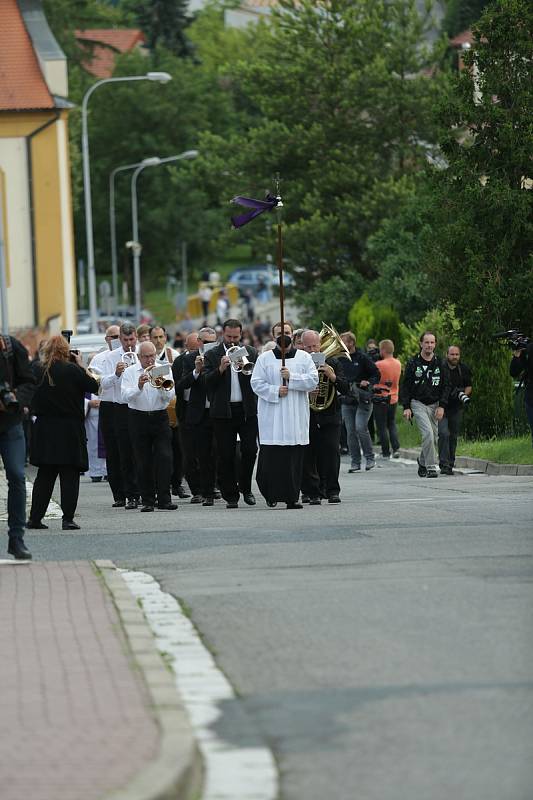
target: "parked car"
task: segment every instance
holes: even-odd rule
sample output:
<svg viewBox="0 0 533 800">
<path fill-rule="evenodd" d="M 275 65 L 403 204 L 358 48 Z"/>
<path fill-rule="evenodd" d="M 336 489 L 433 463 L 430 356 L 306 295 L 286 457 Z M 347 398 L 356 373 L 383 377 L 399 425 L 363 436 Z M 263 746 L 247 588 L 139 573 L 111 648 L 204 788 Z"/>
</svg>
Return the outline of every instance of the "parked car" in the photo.
<svg viewBox="0 0 533 800">
<path fill-rule="evenodd" d="M 241 290 L 251 289 L 255 292 L 262 281 L 268 288 L 279 286 L 279 275 L 278 270 L 271 266 L 266 265 L 264 266 L 252 266 L 244 268 L 240 268 L 233 271 L 228 278 L 228 282 L 234 284 Z M 290 287 L 294 285 L 294 280 L 290 274 L 284 271 L 284 286 Z"/>
</svg>

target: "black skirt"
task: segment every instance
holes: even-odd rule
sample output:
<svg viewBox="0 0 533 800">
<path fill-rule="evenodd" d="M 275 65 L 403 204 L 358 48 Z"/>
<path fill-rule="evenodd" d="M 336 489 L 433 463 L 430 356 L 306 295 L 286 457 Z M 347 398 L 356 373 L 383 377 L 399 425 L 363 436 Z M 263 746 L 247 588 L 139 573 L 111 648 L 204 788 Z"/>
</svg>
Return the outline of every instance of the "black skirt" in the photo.
<svg viewBox="0 0 533 800">
<path fill-rule="evenodd" d="M 259 455 L 256 479 L 261 493 L 268 502 L 296 503 L 299 499 L 302 477 L 304 450 L 304 445 L 285 446 L 273 445 L 261 445 Z"/>
</svg>

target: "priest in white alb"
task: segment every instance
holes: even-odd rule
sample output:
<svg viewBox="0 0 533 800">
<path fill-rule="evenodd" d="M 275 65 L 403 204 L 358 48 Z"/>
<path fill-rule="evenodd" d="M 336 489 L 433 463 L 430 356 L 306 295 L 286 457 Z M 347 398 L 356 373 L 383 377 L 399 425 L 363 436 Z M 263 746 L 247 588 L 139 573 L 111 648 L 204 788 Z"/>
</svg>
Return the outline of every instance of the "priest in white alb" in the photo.
<svg viewBox="0 0 533 800">
<path fill-rule="evenodd" d="M 318 372 L 309 353 L 294 348 L 292 344 L 292 324 L 285 323 L 284 331 L 285 343 L 285 368 L 281 365 L 281 323 L 276 323 L 271 331 L 276 343 L 275 348 L 261 354 L 257 360 L 251 378 L 251 386 L 258 398 L 257 410 L 260 448 L 256 478 L 261 493 L 271 508 L 279 502 L 285 502 L 288 509 L 302 508 L 299 499 L 305 446 L 309 444 L 309 392 L 315 390 L 318 384 Z"/>
</svg>

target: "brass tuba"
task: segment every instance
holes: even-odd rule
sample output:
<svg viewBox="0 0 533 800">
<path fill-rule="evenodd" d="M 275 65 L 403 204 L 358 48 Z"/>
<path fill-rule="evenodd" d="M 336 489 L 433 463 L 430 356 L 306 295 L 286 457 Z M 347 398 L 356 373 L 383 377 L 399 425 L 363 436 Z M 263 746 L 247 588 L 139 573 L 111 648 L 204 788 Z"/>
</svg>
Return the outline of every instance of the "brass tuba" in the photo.
<svg viewBox="0 0 533 800">
<path fill-rule="evenodd" d="M 350 358 L 350 353 L 334 327 L 323 322 L 321 331 L 319 335 L 320 339 L 320 351 L 326 358 L 343 357 Z M 316 412 L 321 412 L 330 407 L 334 400 L 336 395 L 336 384 L 329 380 L 323 372 L 319 371 L 319 381 L 316 393 L 311 396 L 310 401 L 310 409 Z"/>
</svg>

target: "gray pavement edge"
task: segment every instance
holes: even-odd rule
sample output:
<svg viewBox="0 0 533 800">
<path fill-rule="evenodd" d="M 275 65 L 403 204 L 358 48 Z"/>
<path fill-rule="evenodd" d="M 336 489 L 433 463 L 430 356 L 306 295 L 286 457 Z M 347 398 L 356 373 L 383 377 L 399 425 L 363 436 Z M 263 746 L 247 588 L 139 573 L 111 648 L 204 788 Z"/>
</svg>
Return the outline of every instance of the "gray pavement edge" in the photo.
<svg viewBox="0 0 533 800">
<path fill-rule="evenodd" d="M 458 456 L 455 460 L 455 465 L 458 470 L 465 469 L 473 470 L 490 475 L 533 476 L 533 465 L 513 464 L 502 464 L 472 457 L 462 456 Z M 402 458 L 415 460 L 420 453 L 420 448 L 414 449 L 409 449 L 401 448 L 398 452 Z"/>
<path fill-rule="evenodd" d="M 182 700 L 176 688 L 173 676 L 156 647 L 153 634 L 140 608 L 114 563 L 108 560 L 95 560 L 94 564 L 112 598 L 120 618 L 122 626 L 135 666 L 140 672 L 146 684 L 152 704 L 152 710 L 160 729 L 160 743 L 158 755 L 150 764 L 135 775 L 128 785 L 107 795 L 105 800 L 198 800 L 201 795 L 203 775 L 202 759 Z"/>
</svg>

